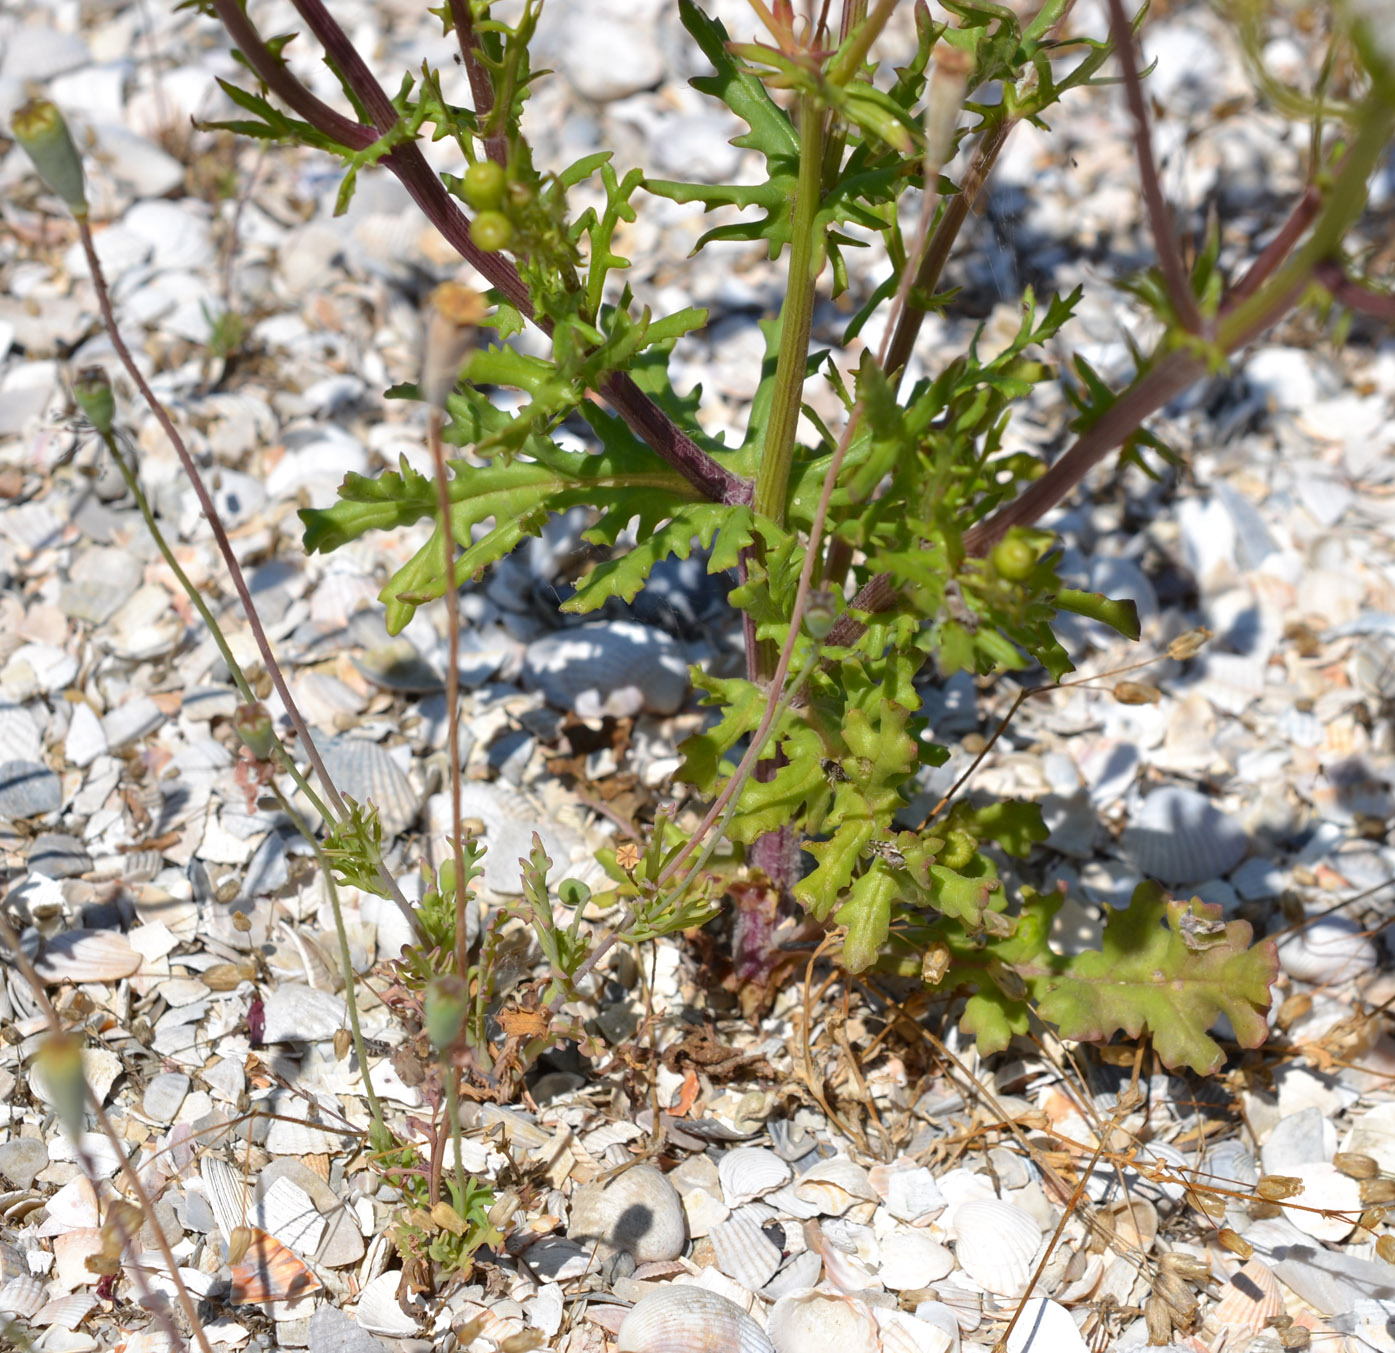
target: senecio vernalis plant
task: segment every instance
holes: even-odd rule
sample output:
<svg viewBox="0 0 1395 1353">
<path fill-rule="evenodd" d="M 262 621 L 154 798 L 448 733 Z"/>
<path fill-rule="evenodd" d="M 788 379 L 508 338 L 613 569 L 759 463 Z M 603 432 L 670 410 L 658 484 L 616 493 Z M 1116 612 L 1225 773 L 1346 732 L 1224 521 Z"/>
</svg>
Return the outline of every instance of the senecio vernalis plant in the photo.
<svg viewBox="0 0 1395 1353">
<path fill-rule="evenodd" d="M 620 925 L 596 943 L 553 923 L 541 850 L 525 863 L 524 920 L 534 927 L 552 974 L 538 1005 L 504 1012 L 505 1047 L 484 1046 L 493 930 L 467 955 L 461 906 L 479 847 L 458 839 L 416 919 L 422 945 L 403 965 L 438 1050 L 467 1039 L 478 1065 L 525 1064 L 549 1039 L 582 1034 L 553 1016 L 608 947 L 697 924 L 731 905 L 737 980 L 757 987 L 773 969 L 773 917 L 792 904 L 834 929 L 847 970 L 881 967 L 967 999 L 960 1026 L 995 1051 L 1038 1016 L 1074 1040 L 1149 1033 L 1165 1063 L 1213 1071 L 1223 1052 L 1206 1031 L 1224 1014 L 1242 1046 L 1262 1041 L 1276 955 L 1243 923 L 1144 883 L 1126 910 L 1108 912 L 1099 951 L 1061 958 L 1046 943 L 1059 896 L 1007 895 L 989 848 L 1022 857 L 1047 834 L 1034 805 L 957 803 L 915 832 L 895 827 L 918 771 L 948 755 L 926 737 L 915 680 L 928 663 L 944 674 L 1042 667 L 1054 682 L 1071 669 L 1051 626 L 1062 610 L 1093 617 L 1136 639 L 1133 607 L 1062 585 L 1052 535 L 1033 525 L 1109 453 L 1165 452 L 1143 422 L 1305 300 L 1388 316 L 1393 302 L 1355 277 L 1343 250 L 1395 125 L 1395 72 L 1377 20 L 1336 6 L 1330 16 L 1332 54 L 1314 91 L 1280 87 L 1256 64 L 1262 90 L 1314 125 L 1309 183 L 1274 239 L 1235 277 L 1224 276 L 1214 228 L 1188 261 L 1174 232 L 1153 156 L 1134 38 L 1145 18 L 1110 0 L 1108 33 L 1067 36 L 1070 0 L 1046 0 L 1029 15 L 983 0 L 914 4 L 916 52 L 902 68 L 882 70 L 874 50 L 896 0 L 818 6 L 751 0 L 765 40 L 738 44 L 692 0 L 678 0 L 683 25 L 712 68 L 692 84 L 746 124 L 735 143 L 760 155 L 762 181 L 729 186 L 654 179 L 598 151 L 553 174 L 536 168 L 523 125 L 540 0 L 508 6 L 508 23 L 488 0 L 448 0 L 434 13 L 458 42 L 474 108 L 450 104 L 428 65 L 387 92 L 321 0 L 292 0 L 343 89 L 352 116 L 328 106 L 297 80 L 241 0 L 194 0 L 226 28 L 249 81 L 222 86 L 247 119 L 215 124 L 246 135 L 316 147 L 345 164 L 340 210 L 368 165 L 392 171 L 445 239 L 489 281 L 483 298 L 450 283 L 435 295 L 421 382 L 393 393 L 428 404 L 435 470 L 348 476 L 334 505 L 303 511 L 307 549 L 328 552 L 367 533 L 434 519 L 436 534 L 382 589 L 390 631 L 444 596 L 456 641 L 455 594 L 559 512 L 583 504 L 593 515 L 587 538 L 606 552 L 563 607 L 579 614 L 637 594 L 657 561 L 703 549 L 710 570 L 735 570 L 747 661 L 744 676 L 692 675 L 717 719 L 685 744 L 681 777 L 712 806 L 697 834 L 659 816 L 646 843 L 605 857 L 623 905 Z M 1042 121 L 1060 98 L 1120 78 L 1135 125 L 1136 164 L 1158 265 L 1122 283 L 1157 316 L 1162 334 L 1123 390 L 1110 389 L 1079 355 L 1066 383 L 1074 409 L 1068 449 L 1053 461 L 1001 448 L 1014 404 L 1061 374 L 1043 357 L 1082 295 L 1022 296 L 1017 335 L 990 356 L 973 341 L 911 382 L 907 364 L 923 319 L 952 302 L 941 278 L 960 232 L 1013 128 Z M 759 240 L 788 271 L 780 313 L 764 326 L 767 353 L 743 441 L 734 447 L 703 433 L 698 391 L 678 396 L 667 375 L 674 341 L 706 324 L 703 309 L 656 316 L 624 286 L 615 230 L 643 210 L 646 195 L 699 204 L 719 218 L 698 243 Z M 847 377 L 809 341 L 815 297 L 848 289 L 846 253 L 878 236 L 890 270 L 846 326 L 848 343 L 880 312 L 885 339 Z M 374 888 L 382 871 L 354 863 L 376 843 L 372 815 L 353 806 L 326 848 L 339 877 Z M 839 425 L 824 424 L 804 403 L 805 382 L 821 374 L 842 400 Z M 457 145 L 461 172 L 436 174 L 418 148 L 423 136 Z M 1232 9 L 1249 52 L 1262 51 L 1263 13 L 1250 4 Z M 551 338 L 549 357 L 528 356 L 503 341 L 531 323 Z M 595 450 L 565 450 L 553 436 L 569 416 L 590 425 Z M 605 205 L 572 214 L 569 193 L 599 182 Z M 516 412 L 495 406 L 489 387 L 522 392 Z M 718 839 L 739 846 L 736 859 L 710 864 Z M 50 129 L 38 124 L 26 143 L 38 158 Z M 559 901 L 578 907 L 585 891 L 568 882 Z M 1341 100 L 1326 88 L 1332 70 L 1346 72 Z M 818 437 L 799 440 L 801 412 Z"/>
</svg>

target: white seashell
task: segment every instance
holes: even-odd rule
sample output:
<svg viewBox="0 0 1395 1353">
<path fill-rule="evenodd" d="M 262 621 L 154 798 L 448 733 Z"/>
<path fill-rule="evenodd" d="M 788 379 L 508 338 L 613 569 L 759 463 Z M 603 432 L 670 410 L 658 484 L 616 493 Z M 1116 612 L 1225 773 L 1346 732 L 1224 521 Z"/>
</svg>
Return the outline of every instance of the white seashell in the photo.
<svg viewBox="0 0 1395 1353">
<path fill-rule="evenodd" d="M 960 1265 L 972 1280 L 994 1295 L 1019 1299 L 1028 1292 L 1041 1242 L 1041 1229 L 1035 1218 L 1015 1205 L 993 1197 L 966 1202 L 956 1210 L 954 1220 L 957 1236 L 956 1250 Z"/>
<path fill-rule="evenodd" d="M 55 1327 L 74 1331 L 96 1305 L 96 1298 L 89 1293 L 76 1292 L 69 1295 L 54 1298 L 31 1317 L 31 1323 L 36 1327 Z"/>
<path fill-rule="evenodd" d="M 878 1275 L 886 1287 L 895 1292 L 926 1287 L 948 1276 L 954 1270 L 954 1258 L 949 1249 L 925 1232 L 898 1230 L 883 1237 L 880 1243 L 881 1262 Z"/>
<path fill-rule="evenodd" d="M 795 1193 L 801 1200 L 818 1205 L 822 1214 L 829 1216 L 842 1216 L 860 1203 L 877 1203 L 878 1196 L 870 1181 L 866 1170 L 846 1157 L 837 1157 L 830 1160 L 818 1162 L 802 1175 L 795 1183 Z"/>
<path fill-rule="evenodd" d="M 557 822 L 523 795 L 500 784 L 468 780 L 461 787 L 461 810 L 464 818 L 477 818 L 485 824 L 483 839 L 487 849 L 483 863 L 485 884 L 491 891 L 507 896 L 517 896 L 521 891 L 519 860 L 531 854 L 533 834 L 537 834 L 553 866 L 548 879 L 555 881 L 574 871 L 569 868 L 569 860 L 582 842 L 577 833 Z M 437 820 L 434 809 L 438 799 L 444 811 L 441 818 L 448 827 L 450 809 L 448 795 L 433 796 L 433 822 Z"/>
<path fill-rule="evenodd" d="M 661 631 L 629 621 L 591 623 L 542 637 L 529 644 L 523 656 L 522 680 L 526 689 L 541 691 L 549 704 L 588 717 L 610 714 L 621 717 L 640 713 L 673 714 L 681 707 L 689 687 L 686 658 L 677 642 Z"/>
<path fill-rule="evenodd" d="M 42 729 L 31 713 L 21 705 L 6 703 L 0 705 L 0 763 L 12 761 L 37 762 L 41 759 L 43 747 Z"/>
<path fill-rule="evenodd" d="M 1292 1200 L 1293 1205 L 1285 1208 L 1285 1216 L 1300 1230 L 1318 1240 L 1334 1244 L 1344 1241 L 1353 1231 L 1364 1209 L 1359 1182 L 1338 1171 L 1335 1166 L 1324 1160 L 1288 1168 L 1288 1174 L 1304 1181 L 1303 1191 Z"/>
<path fill-rule="evenodd" d="M 642 1298 L 626 1316 L 618 1331 L 617 1353 L 775 1353 L 775 1348 L 755 1320 L 733 1301 L 699 1287 L 670 1284 Z"/>
<path fill-rule="evenodd" d="M 79 929 L 65 932 L 46 942 L 43 951 L 34 965 L 39 976 L 46 983 L 72 982 L 76 983 L 112 981 L 133 975 L 140 969 L 142 957 L 120 934 L 111 931 Z"/>
<path fill-rule="evenodd" d="M 298 983 L 285 982 L 263 1000 L 264 1027 L 261 1041 L 268 1044 L 286 1042 L 315 1042 L 332 1039 L 339 1030 L 346 1027 L 347 1011 L 344 999 L 336 994 Z"/>
<path fill-rule="evenodd" d="M 251 1204 L 242 1173 L 222 1158 L 209 1154 L 200 1160 L 200 1176 L 203 1186 L 203 1193 L 225 1242 L 230 1241 L 234 1230 L 247 1225 Z"/>
<path fill-rule="evenodd" d="M 1119 839 L 1126 858 L 1145 875 L 1173 885 L 1200 882 L 1224 875 L 1241 862 L 1248 848 L 1248 836 L 1239 824 L 1216 807 L 1205 795 L 1186 789 L 1164 786 L 1149 795 Z"/>
<path fill-rule="evenodd" d="M 879 1329 L 881 1353 L 947 1353 L 957 1346 L 957 1329 L 953 1337 L 941 1328 L 919 1319 L 905 1311 L 875 1307 L 873 1313 Z"/>
<path fill-rule="evenodd" d="M 803 1234 L 806 1246 L 820 1257 L 823 1263 L 827 1283 L 838 1292 L 855 1292 L 864 1290 L 874 1285 L 873 1274 L 859 1254 L 856 1237 L 839 1236 L 821 1226 L 817 1220 L 804 1223 Z"/>
<path fill-rule="evenodd" d="M 45 1286 L 32 1277 L 22 1275 L 11 1279 L 0 1287 L 0 1314 L 16 1315 L 29 1320 L 46 1302 L 46 1291 Z"/>
<path fill-rule="evenodd" d="M 191 1081 L 187 1075 L 172 1072 L 158 1074 L 147 1083 L 141 1109 L 147 1117 L 160 1124 L 168 1124 L 173 1122 L 190 1089 Z"/>
<path fill-rule="evenodd" d="M 771 1150 L 758 1147 L 739 1147 L 723 1155 L 718 1164 L 718 1176 L 724 1200 L 730 1208 L 766 1195 L 791 1180 L 792 1171 L 789 1165 Z"/>
<path fill-rule="evenodd" d="M 1069 1312 L 1056 1302 L 1043 1299 L 1033 1299 L 1025 1302 L 1006 1341 L 1007 1353 L 1089 1353 L 1089 1348 Z"/>
<path fill-rule="evenodd" d="M 793 1256 L 780 1272 L 766 1285 L 761 1294 L 768 1300 L 775 1301 L 782 1297 L 817 1285 L 822 1272 L 823 1262 L 822 1257 L 816 1250 L 806 1250 Z"/>
<path fill-rule="evenodd" d="M 1280 938 L 1278 948 L 1280 965 L 1290 976 L 1319 985 L 1323 985 L 1360 976 L 1374 968 L 1376 961 L 1376 947 L 1356 922 L 1338 915 L 1330 915 L 1305 924 L 1302 929 Z"/>
<path fill-rule="evenodd" d="M 776 1302 L 767 1320 L 767 1334 L 777 1353 L 875 1353 L 879 1346 L 876 1321 L 866 1304 L 855 1298 L 819 1291 L 790 1294 Z"/>
<path fill-rule="evenodd" d="M 954 1309 L 946 1303 L 938 1301 L 920 1302 L 915 1308 L 914 1315 L 917 1320 L 930 1324 L 945 1334 L 948 1341 L 946 1345 L 947 1353 L 959 1353 L 960 1343 L 960 1321 Z"/>
<path fill-rule="evenodd" d="M 681 1254 L 687 1241 L 686 1223 L 681 1197 L 666 1176 L 654 1166 L 640 1163 L 610 1178 L 594 1180 L 578 1189 L 572 1199 L 567 1238 L 583 1243 L 590 1242 L 629 1253 L 640 1263 L 671 1260 Z"/>
<path fill-rule="evenodd" d="M 419 1321 L 403 1309 L 396 1298 L 402 1275 L 395 1270 L 383 1273 L 368 1283 L 359 1295 L 354 1317 L 361 1329 L 393 1338 L 406 1338 L 415 1335 L 419 1328 Z"/>
<path fill-rule="evenodd" d="M 947 1202 L 930 1170 L 923 1166 L 916 1166 L 907 1159 L 890 1166 L 880 1165 L 872 1167 L 868 1172 L 869 1181 L 893 1218 L 913 1224 L 917 1224 L 936 1216 L 946 1208 Z"/>
<path fill-rule="evenodd" d="M 271 1184 L 261 1198 L 255 1202 L 252 1212 L 253 1224 L 305 1258 L 313 1257 L 324 1234 L 327 1224 L 326 1220 L 317 1210 L 308 1193 L 287 1177 L 278 1177 Z"/>
<path fill-rule="evenodd" d="M 26 862 L 30 872 L 54 879 L 78 877 L 92 870 L 92 860 L 83 846 L 76 838 L 64 833 L 44 832 L 34 838 L 29 847 Z"/>
<path fill-rule="evenodd" d="M 400 836 L 415 820 L 421 808 L 420 797 L 394 758 L 381 746 L 365 739 L 342 736 L 329 739 L 320 748 L 326 768 L 339 791 L 362 805 L 371 804 L 376 807 L 385 837 Z"/>
<path fill-rule="evenodd" d="M 763 1288 L 775 1274 L 781 1263 L 782 1251 L 762 1230 L 757 1220 L 745 1211 L 736 1213 L 711 1229 L 710 1236 L 717 1269 L 752 1291 Z"/>
<path fill-rule="evenodd" d="M 1371 633 L 1359 643 L 1354 652 L 1350 664 L 1351 676 L 1358 687 L 1381 700 L 1395 700 L 1395 632 Z"/>
</svg>

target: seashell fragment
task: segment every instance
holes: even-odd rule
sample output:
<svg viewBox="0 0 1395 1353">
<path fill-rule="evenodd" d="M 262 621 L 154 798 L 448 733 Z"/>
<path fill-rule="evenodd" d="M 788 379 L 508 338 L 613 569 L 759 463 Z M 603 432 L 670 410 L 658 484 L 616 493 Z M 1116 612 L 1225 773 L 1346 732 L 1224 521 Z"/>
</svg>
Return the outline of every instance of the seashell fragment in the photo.
<svg viewBox="0 0 1395 1353">
<path fill-rule="evenodd" d="M 618 1331 L 617 1353 L 775 1353 L 775 1348 L 755 1320 L 734 1301 L 697 1286 L 671 1284 L 642 1298 L 627 1314 Z"/>
<path fill-rule="evenodd" d="M 1169 884 L 1197 883 L 1225 875 L 1243 859 L 1249 844 L 1244 828 L 1215 806 L 1209 798 L 1195 791 L 1170 786 L 1157 789 L 1149 795 L 1119 840 L 1126 858 L 1145 875 Z"/>
<path fill-rule="evenodd" d="M 525 689 L 541 691 L 549 704 L 587 718 L 607 714 L 621 717 L 646 711 L 658 714 L 674 714 L 681 706 L 689 688 L 686 659 L 679 644 L 664 632 L 629 621 L 591 623 L 542 637 L 529 644 L 524 654 L 522 676 Z"/>
<path fill-rule="evenodd" d="M 92 861 L 82 843 L 72 836 L 62 833 L 45 832 L 38 834 L 30 844 L 26 863 L 32 872 L 54 879 L 60 879 L 81 876 L 92 869 Z"/>
<path fill-rule="evenodd" d="M 1357 977 L 1374 968 L 1376 961 L 1376 948 L 1356 922 L 1338 915 L 1331 915 L 1312 921 L 1301 929 L 1281 938 L 1278 943 L 1279 962 L 1284 971 L 1294 978 L 1322 985 Z"/>
<path fill-rule="evenodd" d="M 371 1280 L 360 1293 L 355 1313 L 355 1320 L 362 1329 L 393 1338 L 408 1338 L 417 1333 L 419 1321 L 401 1307 L 396 1295 L 402 1278 L 401 1272 L 388 1271 Z"/>
<path fill-rule="evenodd" d="M 38 761 L 14 760 L 0 764 L 0 819 L 18 821 L 57 811 L 62 805 L 61 783 L 57 775 Z"/>
<path fill-rule="evenodd" d="M 45 1305 L 46 1293 L 45 1286 L 32 1277 L 22 1275 L 11 1279 L 0 1287 L 0 1315 L 16 1315 L 28 1320 Z"/>
<path fill-rule="evenodd" d="M 874 1307 L 873 1314 L 879 1328 L 881 1353 L 948 1353 L 957 1346 L 957 1329 L 953 1337 L 941 1328 L 919 1319 L 905 1311 Z"/>
<path fill-rule="evenodd" d="M 346 1027 L 347 1012 L 344 1000 L 335 994 L 297 983 L 282 983 L 263 1003 L 264 1026 L 261 1041 L 268 1044 L 284 1042 L 313 1042 L 331 1039 L 342 1028 Z"/>
<path fill-rule="evenodd" d="M 309 1353 L 386 1353 L 386 1346 L 379 1340 L 334 1306 L 324 1303 L 317 1307 L 309 1322 L 308 1343 Z"/>
<path fill-rule="evenodd" d="M 1250 1258 L 1222 1288 L 1219 1299 L 1207 1315 L 1205 1329 L 1217 1337 L 1224 1335 L 1237 1344 L 1263 1333 L 1273 1317 L 1285 1314 L 1285 1305 L 1282 1288 L 1272 1271 L 1257 1258 Z"/>
<path fill-rule="evenodd" d="M 342 793 L 351 797 L 361 805 L 370 804 L 377 808 L 384 836 L 398 836 L 414 822 L 421 807 L 420 799 L 407 777 L 393 757 L 381 746 L 365 739 L 343 736 L 329 739 L 321 747 L 324 763 L 333 781 Z"/>
<path fill-rule="evenodd" d="M 867 1305 L 858 1299 L 816 1290 L 782 1296 L 772 1309 L 767 1321 L 767 1334 L 777 1353 L 860 1353 L 878 1348 L 877 1323 Z"/>
<path fill-rule="evenodd" d="M 1318 1240 L 1336 1244 L 1346 1239 L 1356 1227 L 1364 1208 L 1360 1182 L 1343 1174 L 1327 1160 L 1291 1167 L 1291 1175 L 1303 1181 L 1303 1191 L 1292 1200 L 1297 1205 L 1285 1207 L 1285 1216 L 1300 1230 Z"/>
<path fill-rule="evenodd" d="M 1021 1298 L 1028 1290 L 1041 1240 L 1041 1229 L 1035 1218 L 1015 1205 L 993 1197 L 963 1203 L 954 1214 L 957 1242 L 956 1250 L 960 1265 L 971 1279 L 992 1294 L 1012 1298 Z"/>
<path fill-rule="evenodd" d="M 759 1147 L 740 1147 L 722 1156 L 718 1165 L 718 1176 L 724 1200 L 729 1207 L 735 1207 L 770 1193 L 790 1180 L 792 1173 L 790 1166 L 771 1150 Z"/>
<path fill-rule="evenodd" d="M 1057 1302 L 1041 1299 L 1033 1299 L 1024 1303 L 1013 1330 L 1006 1340 L 1007 1353 L 1089 1353 L 1089 1348 L 1069 1312 Z"/>
<path fill-rule="evenodd" d="M 640 1263 L 671 1260 L 682 1253 L 687 1239 L 686 1222 L 681 1197 L 666 1176 L 654 1166 L 641 1163 L 607 1179 L 596 1179 L 578 1189 L 572 1200 L 568 1238 L 574 1241 L 596 1243 L 613 1251 L 626 1251 Z"/>
<path fill-rule="evenodd" d="M 888 1289 L 898 1291 L 924 1288 L 948 1276 L 954 1270 L 954 1257 L 947 1248 L 925 1232 L 898 1230 L 883 1237 L 880 1243 L 881 1266 L 877 1274 Z"/>
<path fill-rule="evenodd" d="M 818 1162 L 802 1175 L 795 1183 L 795 1193 L 803 1201 L 817 1205 L 824 1216 L 841 1216 L 860 1203 L 877 1203 L 878 1196 L 865 1170 L 846 1157 L 837 1157 L 830 1160 Z"/>
<path fill-rule="evenodd" d="M 136 974 L 142 964 L 142 956 L 119 934 L 111 931 L 79 929 L 65 932 L 46 942 L 44 949 L 34 966 L 41 979 L 47 983 L 72 982 L 76 983 L 113 981 Z"/>
<path fill-rule="evenodd" d="M 763 1232 L 755 1217 L 742 1210 L 710 1229 L 710 1237 L 718 1269 L 751 1291 L 758 1290 L 771 1280 L 780 1266 L 782 1255 L 781 1249 Z"/>
</svg>

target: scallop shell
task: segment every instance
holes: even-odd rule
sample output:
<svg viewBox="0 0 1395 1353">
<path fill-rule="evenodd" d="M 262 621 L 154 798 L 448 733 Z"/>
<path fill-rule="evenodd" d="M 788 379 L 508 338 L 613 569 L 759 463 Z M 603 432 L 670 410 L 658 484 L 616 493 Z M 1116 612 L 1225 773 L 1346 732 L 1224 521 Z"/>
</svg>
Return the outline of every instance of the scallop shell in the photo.
<svg viewBox="0 0 1395 1353">
<path fill-rule="evenodd" d="M 78 929 L 63 933 L 46 942 L 44 949 L 34 966 L 41 979 L 46 983 L 114 981 L 135 974 L 141 966 L 142 956 L 120 934 L 111 931 Z"/>
<path fill-rule="evenodd" d="M 816 1163 L 795 1182 L 795 1194 L 804 1201 L 818 1205 L 821 1213 L 827 1216 L 842 1216 L 860 1203 L 877 1203 L 878 1196 L 868 1176 L 867 1171 L 845 1156 Z"/>
<path fill-rule="evenodd" d="M 877 1324 L 870 1310 L 861 1300 L 821 1291 L 808 1291 L 783 1297 L 773 1307 L 767 1321 L 767 1334 L 777 1353 L 864 1353 L 878 1348 Z"/>
<path fill-rule="evenodd" d="M 626 1316 L 618 1332 L 617 1353 L 775 1353 L 775 1347 L 756 1321 L 734 1301 L 694 1286 L 668 1285 L 642 1298 Z"/>
<path fill-rule="evenodd" d="M 1250 1258 L 1221 1289 L 1220 1297 L 1207 1316 L 1204 1327 L 1218 1338 L 1224 1333 L 1237 1347 L 1265 1331 L 1271 1318 L 1285 1314 L 1285 1305 L 1282 1288 L 1272 1271 L 1257 1258 Z"/>
<path fill-rule="evenodd" d="M 1041 1240 L 1041 1229 L 1035 1218 L 1016 1205 L 994 1198 L 985 1198 L 964 1203 L 955 1211 L 954 1222 L 957 1233 L 957 1255 L 961 1266 L 970 1278 L 992 1294 L 1012 1298 L 1021 1298 L 1029 1289 Z"/>
<path fill-rule="evenodd" d="M 583 1243 L 590 1242 L 629 1253 L 640 1263 L 672 1260 L 682 1253 L 687 1240 L 686 1223 L 681 1197 L 667 1177 L 653 1165 L 639 1164 L 608 1179 L 596 1179 L 578 1189 L 572 1200 L 568 1238 Z"/>
<path fill-rule="evenodd" d="M 1290 1168 L 1288 1173 L 1304 1182 L 1303 1191 L 1292 1200 L 1297 1206 L 1285 1208 L 1285 1215 L 1298 1229 L 1318 1240 L 1334 1244 L 1340 1243 L 1352 1233 L 1364 1209 L 1359 1182 L 1341 1173 L 1330 1162 L 1318 1161 Z"/>
<path fill-rule="evenodd" d="M 528 645 L 523 658 L 522 678 L 525 689 L 540 690 L 549 704 L 588 717 L 606 714 L 621 716 L 647 711 L 658 714 L 674 714 L 682 705 L 689 687 L 686 658 L 677 642 L 661 631 L 628 621 L 587 624 L 545 636 Z"/>
<path fill-rule="evenodd" d="M 76 1292 L 69 1295 L 59 1296 L 51 1300 L 31 1317 L 31 1323 L 36 1327 L 57 1327 L 68 1330 L 75 1330 L 96 1305 L 96 1298 L 90 1294 Z"/>
<path fill-rule="evenodd" d="M 718 1269 L 751 1291 L 758 1290 L 771 1280 L 780 1266 L 783 1251 L 762 1230 L 756 1218 L 745 1212 L 738 1212 L 711 1229 L 710 1239 Z"/>
<path fill-rule="evenodd" d="M 1244 859 L 1249 843 L 1245 829 L 1197 791 L 1168 786 L 1156 790 L 1147 797 L 1120 838 L 1124 854 L 1143 874 L 1169 884 L 1185 884 L 1205 881 L 1226 874 Z"/>
<path fill-rule="evenodd" d="M 761 1295 L 771 1302 L 800 1290 L 814 1287 L 819 1282 L 823 1264 L 822 1256 L 815 1250 L 806 1250 L 791 1258 L 762 1291 Z"/>
<path fill-rule="evenodd" d="M 1024 1303 L 1011 1333 L 1006 1340 L 1006 1353 L 1089 1353 L 1088 1347 L 1069 1311 L 1058 1303 L 1043 1299 L 1033 1299 Z"/>
<path fill-rule="evenodd" d="M 779 1188 L 792 1178 L 791 1167 L 770 1149 L 757 1147 L 740 1147 L 721 1156 L 718 1166 L 718 1176 L 724 1200 L 729 1207 L 734 1207 L 765 1195 Z"/>
<path fill-rule="evenodd" d="M 344 999 L 335 994 L 299 983 L 284 982 L 272 993 L 265 997 L 263 1004 L 264 1024 L 262 1042 L 269 1044 L 284 1042 L 313 1042 L 332 1039 L 338 1031 L 346 1027 L 347 1009 Z"/>
<path fill-rule="evenodd" d="M 17 1276 L 0 1287 L 0 1314 L 16 1315 L 26 1319 L 30 1318 L 45 1304 L 46 1290 L 43 1284 L 28 1276 Z"/>
<path fill-rule="evenodd" d="M 370 803 L 377 808 L 384 835 L 391 837 L 403 833 L 416 818 L 421 806 L 420 799 L 404 772 L 384 748 L 363 738 L 335 737 L 322 744 L 321 753 L 327 770 L 340 792 L 353 798 L 361 805 Z"/>
<path fill-rule="evenodd" d="M 1279 965 L 1292 977 L 1322 985 L 1356 977 L 1372 969 L 1376 962 L 1376 949 L 1359 924 L 1345 917 L 1329 914 L 1278 940 Z"/>
<path fill-rule="evenodd" d="M 252 1223 L 304 1257 L 314 1256 L 327 1226 L 327 1221 L 317 1210 L 309 1194 L 290 1179 L 283 1176 L 275 1179 L 252 1208 Z"/>
</svg>

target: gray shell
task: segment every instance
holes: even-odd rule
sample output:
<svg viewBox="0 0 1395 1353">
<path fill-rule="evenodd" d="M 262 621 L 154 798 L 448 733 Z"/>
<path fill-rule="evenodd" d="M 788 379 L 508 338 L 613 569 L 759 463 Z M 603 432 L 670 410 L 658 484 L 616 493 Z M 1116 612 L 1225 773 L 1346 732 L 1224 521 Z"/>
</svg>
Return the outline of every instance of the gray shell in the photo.
<svg viewBox="0 0 1395 1353">
<path fill-rule="evenodd" d="M 608 1179 L 597 1179 L 579 1188 L 572 1200 L 568 1238 L 583 1243 L 596 1243 L 612 1251 L 626 1251 L 641 1263 L 672 1260 L 682 1253 L 687 1240 L 686 1221 L 680 1196 L 666 1176 L 652 1165 L 640 1164 Z"/>
<path fill-rule="evenodd" d="M 617 1353 L 775 1353 L 774 1346 L 755 1320 L 736 1303 L 713 1292 L 695 1286 L 669 1285 L 644 1297 L 627 1315 L 618 1332 Z"/>
<path fill-rule="evenodd" d="M 1206 796 L 1188 789 L 1163 786 L 1149 795 L 1120 838 L 1127 859 L 1146 876 L 1168 884 L 1190 884 L 1224 876 L 1244 858 L 1249 845 L 1247 834 L 1239 824 L 1215 806 Z"/>
</svg>

